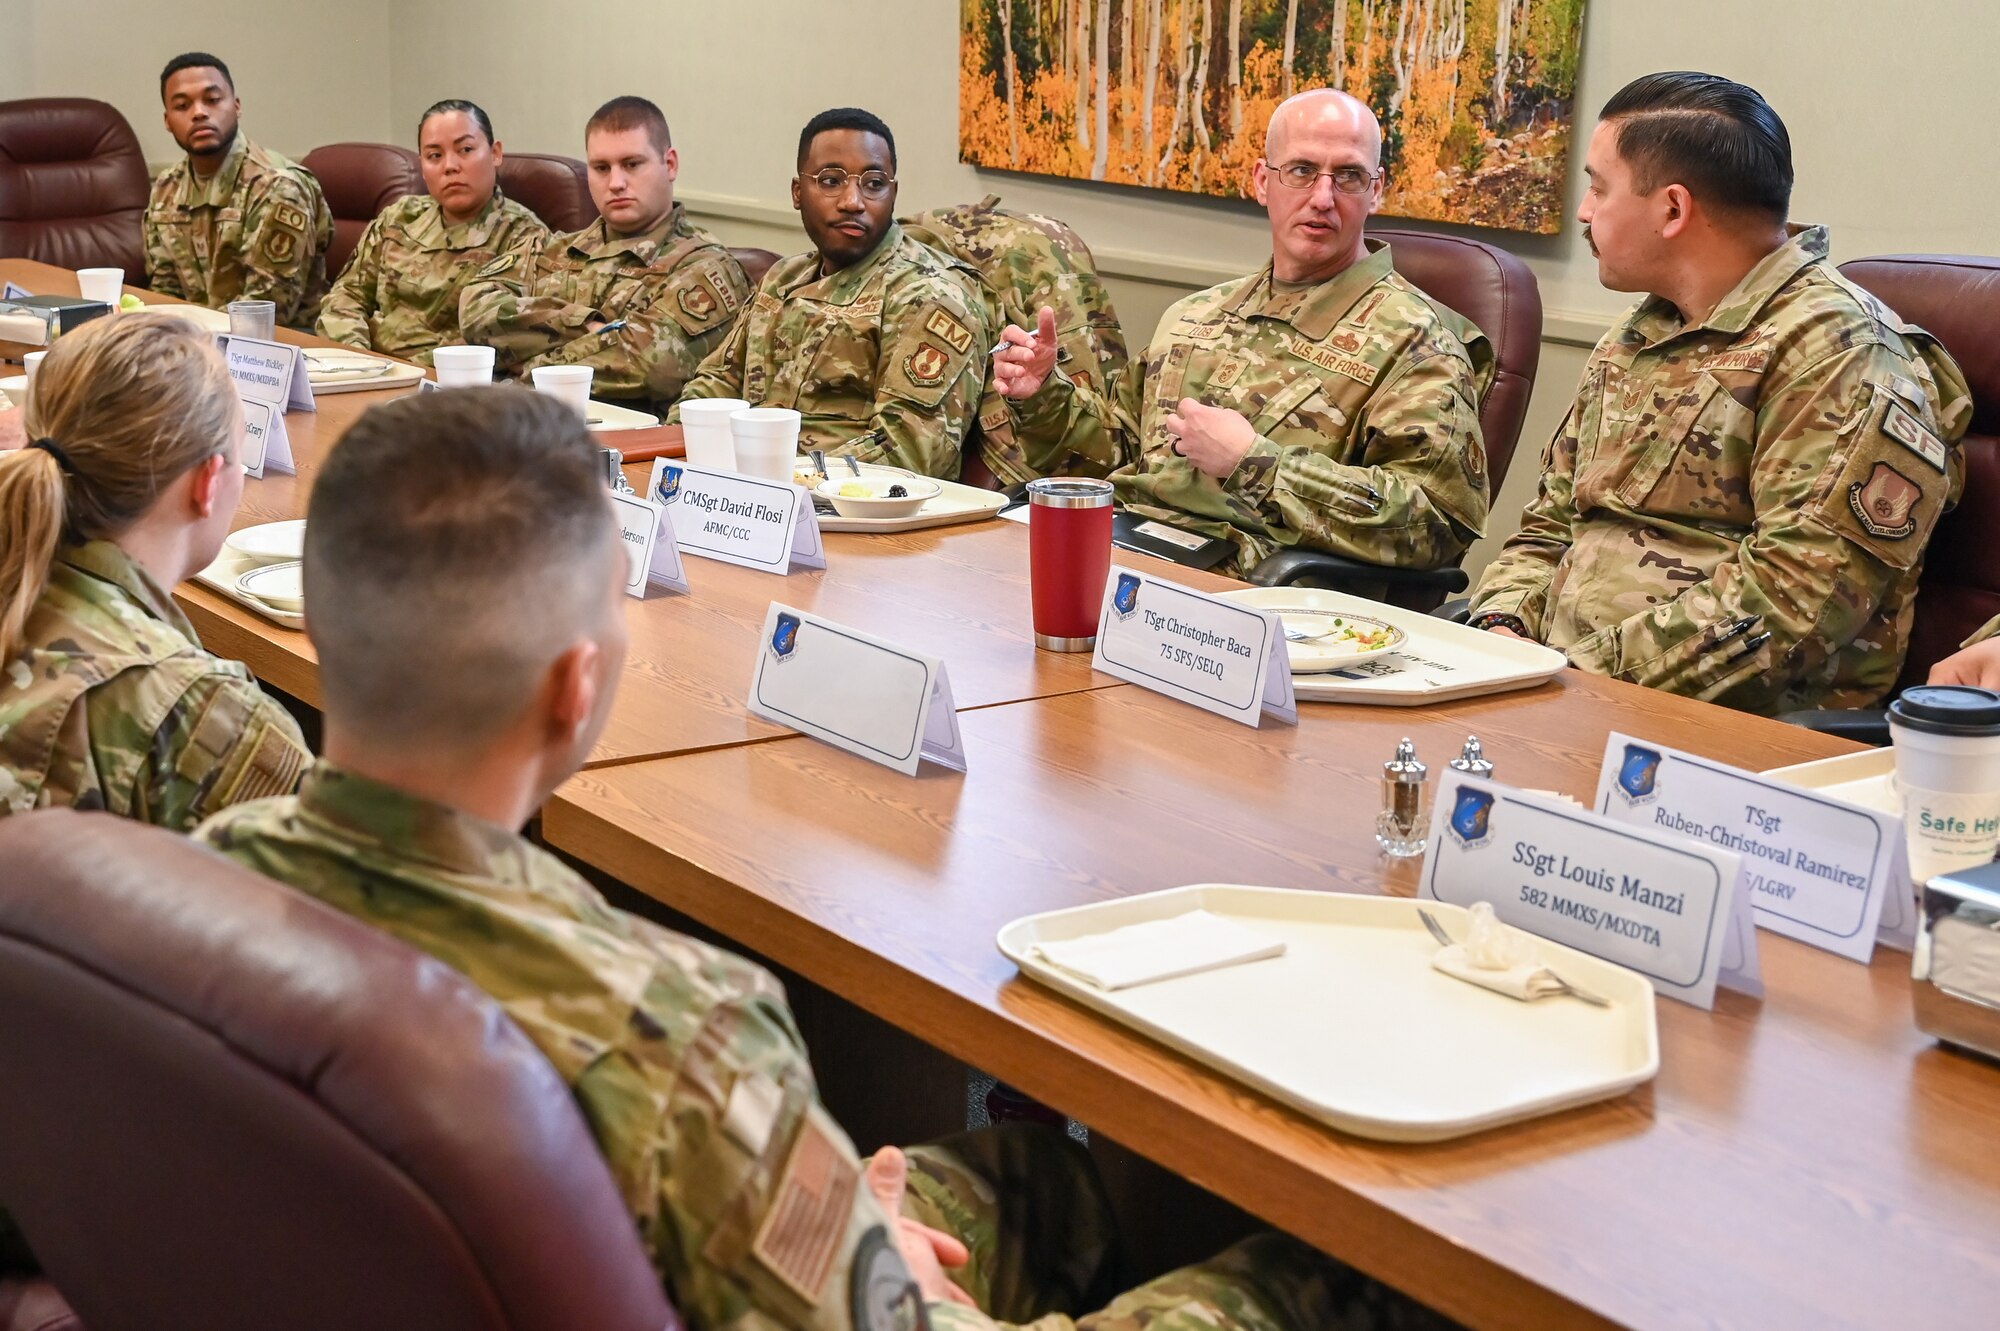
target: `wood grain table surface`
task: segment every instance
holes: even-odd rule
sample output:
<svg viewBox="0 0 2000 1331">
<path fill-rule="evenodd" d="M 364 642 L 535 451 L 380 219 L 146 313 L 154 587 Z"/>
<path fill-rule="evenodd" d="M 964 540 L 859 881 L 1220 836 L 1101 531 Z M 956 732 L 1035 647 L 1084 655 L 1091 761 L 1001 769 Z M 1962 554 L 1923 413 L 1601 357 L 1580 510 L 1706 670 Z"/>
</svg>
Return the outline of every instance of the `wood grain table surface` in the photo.
<svg viewBox="0 0 2000 1331">
<path fill-rule="evenodd" d="M 2000 1069 L 1936 1047 L 1912 1026 L 1907 954 L 1883 951 L 1868 968 L 1760 931 L 1768 994 L 1762 1002 L 1725 992 L 1712 1013 L 1660 999 L 1662 1070 L 1655 1082 L 1619 1099 L 1433 1146 L 1386 1145 L 1340 1135 L 1018 976 L 993 943 L 1000 926 L 1020 916 L 1193 882 L 1238 882 L 1317 890 L 1414 894 L 1418 862 L 1383 858 L 1371 840 L 1381 764 L 1406 734 L 1436 770 L 1477 732 L 1503 781 L 1591 797 L 1605 737 L 1614 728 L 1755 769 L 1835 754 L 1853 746 L 1776 723 L 1568 671 L 1534 690 L 1422 709 L 1302 703 L 1300 725 L 1247 728 L 1133 688 L 1102 689 L 970 712 L 961 717 L 970 771 L 904 777 L 803 737 L 585 772 L 544 810 L 550 843 L 1133 1147 L 1243 1207 L 1478 1328 L 1625 1327 L 1659 1331 L 1995 1326 L 2000 1263 Z M 1396 1021 L 1388 1008 L 1353 1013 L 1356 1021 Z"/>
</svg>

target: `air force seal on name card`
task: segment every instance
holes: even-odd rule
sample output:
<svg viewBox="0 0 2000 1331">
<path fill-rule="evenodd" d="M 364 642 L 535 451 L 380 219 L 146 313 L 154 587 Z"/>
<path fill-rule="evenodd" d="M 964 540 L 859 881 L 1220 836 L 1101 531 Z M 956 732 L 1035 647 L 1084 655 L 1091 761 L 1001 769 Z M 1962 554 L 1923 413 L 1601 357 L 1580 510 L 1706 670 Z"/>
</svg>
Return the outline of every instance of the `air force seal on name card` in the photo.
<svg viewBox="0 0 2000 1331">
<path fill-rule="evenodd" d="M 1628 743 L 1625 748 L 1617 779 L 1617 788 L 1629 804 L 1653 799 L 1658 770 L 1662 760 L 1661 752 L 1644 746 Z"/>
<path fill-rule="evenodd" d="M 781 612 L 777 616 L 771 640 L 772 652 L 780 662 L 789 660 L 795 652 L 801 621 L 796 614 Z"/>
<path fill-rule="evenodd" d="M 1490 834 L 1490 811 L 1495 799 L 1491 792 L 1463 786 L 1458 789 L 1447 829 L 1462 847 L 1469 849 L 1485 843 Z"/>
<path fill-rule="evenodd" d="M 1130 573 L 1120 573 L 1113 595 L 1113 608 L 1121 620 L 1128 619 L 1136 612 L 1140 579 L 1138 575 Z"/>
<path fill-rule="evenodd" d="M 653 497 L 664 506 L 674 503 L 678 499 L 683 471 L 682 467 L 669 464 L 661 468 L 657 481 Z"/>
</svg>

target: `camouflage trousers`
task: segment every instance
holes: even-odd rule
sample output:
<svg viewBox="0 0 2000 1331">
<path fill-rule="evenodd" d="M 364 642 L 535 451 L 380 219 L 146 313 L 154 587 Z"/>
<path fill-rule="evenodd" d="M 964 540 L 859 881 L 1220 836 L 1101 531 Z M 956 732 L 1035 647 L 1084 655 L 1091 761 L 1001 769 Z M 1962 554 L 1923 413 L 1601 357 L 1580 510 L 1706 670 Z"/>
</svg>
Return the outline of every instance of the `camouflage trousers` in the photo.
<svg viewBox="0 0 2000 1331">
<path fill-rule="evenodd" d="M 1038 1124 L 1012 1123 L 912 1148 L 904 1214 L 959 1238 L 971 1252 L 971 1262 L 952 1276 L 991 1318 L 1032 1331 L 1456 1331 L 1454 1323 L 1288 1236 L 1269 1232 L 1243 1241 L 1204 1263 L 1174 1271 L 1124 1293 L 1117 1292 L 1117 1234 L 1110 1208 L 1087 1151 L 1058 1131 Z M 932 1318 L 939 1331 L 955 1326 L 950 1308 Z"/>
</svg>

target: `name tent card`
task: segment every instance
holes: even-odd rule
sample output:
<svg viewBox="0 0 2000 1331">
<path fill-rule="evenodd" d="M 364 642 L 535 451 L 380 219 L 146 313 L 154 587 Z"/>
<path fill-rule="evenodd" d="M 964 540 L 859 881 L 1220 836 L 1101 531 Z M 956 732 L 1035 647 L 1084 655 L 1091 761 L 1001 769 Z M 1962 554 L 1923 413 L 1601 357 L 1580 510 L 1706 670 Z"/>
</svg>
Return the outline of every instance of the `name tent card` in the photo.
<svg viewBox="0 0 2000 1331">
<path fill-rule="evenodd" d="M 1659 839 L 1570 804 L 1452 772 L 1440 782 L 1420 896 L 1465 906 L 1484 900 L 1510 925 L 1627 967 L 1648 977 L 1659 992 L 1708 1009 L 1723 973 L 1740 865 L 1736 853 L 1679 838 Z"/>
<path fill-rule="evenodd" d="M 9 301 L 30 298 L 32 294 L 11 281 L 4 283 L 4 288 L 0 288 L 0 299 Z"/>
<path fill-rule="evenodd" d="M 780 575 L 802 568 L 813 569 L 826 567 L 821 534 L 809 495 L 801 486 L 731 472 L 713 471 L 664 458 L 655 461 L 646 495 L 665 510 L 680 551 Z"/>
<path fill-rule="evenodd" d="M 1097 670 L 1256 728 L 1266 713 L 1281 722 L 1296 724 L 1297 714 L 1288 652 L 1278 616 L 1114 564 L 1110 569 L 1092 664 Z"/>
<path fill-rule="evenodd" d="M 283 410 L 266 403 L 243 398 L 241 404 L 245 425 L 243 454 L 240 460 L 245 473 L 251 477 L 262 479 L 268 466 L 273 471 L 296 474 L 296 467 L 286 428 Z"/>
<path fill-rule="evenodd" d="M 611 496 L 619 525 L 621 541 L 628 560 L 628 571 L 624 586 L 626 594 L 643 600 L 651 587 L 662 587 L 671 592 L 688 593 L 689 587 L 672 528 L 659 504 L 638 496 L 614 492 Z"/>
<path fill-rule="evenodd" d="M 925 759 L 963 773 L 967 763 L 945 665 L 940 659 L 920 654 L 804 611 L 773 602 L 768 611 L 750 691 L 751 713 L 793 728 L 866 759 L 914 776 Z"/>
<path fill-rule="evenodd" d="M 1886 896 L 1900 883 L 1901 849 L 1897 820 L 1885 814 L 1614 731 L 1609 738 L 1597 792 L 1597 808 L 1608 817 L 1665 834 L 1682 836 L 1737 852 L 1743 864 L 1739 895 L 1752 907 L 1757 925 L 1866 964 L 1877 941 Z"/>
<path fill-rule="evenodd" d="M 218 334 L 218 343 L 222 350 L 231 376 L 237 383 L 240 396 L 288 410 L 317 411 L 302 348 L 293 345 L 232 334 Z"/>
</svg>

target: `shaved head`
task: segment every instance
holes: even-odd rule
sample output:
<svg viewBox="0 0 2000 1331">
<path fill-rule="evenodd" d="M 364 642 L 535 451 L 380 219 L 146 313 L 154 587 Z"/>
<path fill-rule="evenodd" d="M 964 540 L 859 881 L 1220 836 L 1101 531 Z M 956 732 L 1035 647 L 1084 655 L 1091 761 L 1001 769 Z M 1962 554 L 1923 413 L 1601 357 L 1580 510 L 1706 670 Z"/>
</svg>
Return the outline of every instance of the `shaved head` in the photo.
<svg viewBox="0 0 2000 1331">
<path fill-rule="evenodd" d="M 1316 89 L 1296 94 L 1283 102 L 1274 110 L 1267 132 L 1264 159 L 1274 164 L 1285 162 L 1290 143 L 1320 133 L 1351 141 L 1366 152 L 1369 169 L 1379 169 L 1382 139 L 1379 121 L 1366 103 L 1345 92 L 1332 89 Z"/>
</svg>

